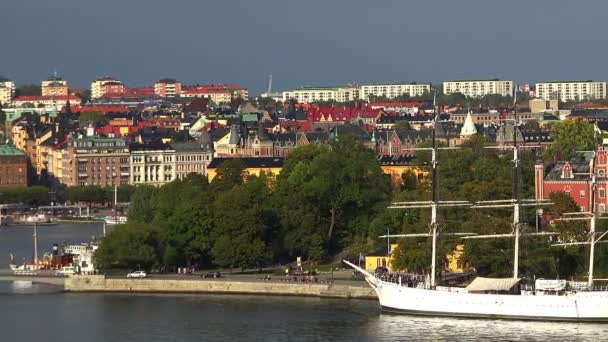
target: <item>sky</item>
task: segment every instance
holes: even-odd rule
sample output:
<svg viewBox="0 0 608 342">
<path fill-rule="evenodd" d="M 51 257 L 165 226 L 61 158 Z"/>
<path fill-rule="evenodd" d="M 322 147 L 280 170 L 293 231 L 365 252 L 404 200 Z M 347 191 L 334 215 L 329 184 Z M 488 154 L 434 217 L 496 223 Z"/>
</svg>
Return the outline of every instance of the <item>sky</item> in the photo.
<svg viewBox="0 0 608 342">
<path fill-rule="evenodd" d="M 255 94 L 266 91 L 268 75 L 273 74 L 273 90 L 278 91 L 304 86 L 322 86 L 352 83 L 407 82 L 437 82 L 454 79 L 503 78 L 520 83 L 566 79 L 608 80 L 606 61 L 608 53 L 606 18 L 608 0 L 519 0 L 507 1 L 485 0 L 233 0 L 0 0 L 0 74 L 15 80 L 17 84 L 38 83 L 56 71 L 74 87 L 88 87 L 95 78 L 108 75 L 123 80 L 127 86 L 147 86 L 164 77 L 176 78 L 186 84 L 239 83 Z"/>
</svg>

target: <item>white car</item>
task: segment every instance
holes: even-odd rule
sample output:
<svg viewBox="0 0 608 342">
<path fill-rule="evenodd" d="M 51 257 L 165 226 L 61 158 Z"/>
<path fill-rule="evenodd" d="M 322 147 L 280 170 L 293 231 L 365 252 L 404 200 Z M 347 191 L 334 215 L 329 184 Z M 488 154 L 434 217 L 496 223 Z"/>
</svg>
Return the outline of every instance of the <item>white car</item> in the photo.
<svg viewBox="0 0 608 342">
<path fill-rule="evenodd" d="M 127 274 L 127 278 L 146 278 L 147 276 L 146 272 L 142 271 L 137 271 Z"/>
</svg>

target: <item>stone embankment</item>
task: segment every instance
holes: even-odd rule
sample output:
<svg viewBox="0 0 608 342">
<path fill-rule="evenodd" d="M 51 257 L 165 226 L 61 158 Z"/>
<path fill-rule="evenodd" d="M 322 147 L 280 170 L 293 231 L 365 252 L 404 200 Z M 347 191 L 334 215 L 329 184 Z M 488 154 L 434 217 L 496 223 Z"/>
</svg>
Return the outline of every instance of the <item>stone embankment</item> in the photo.
<svg viewBox="0 0 608 342">
<path fill-rule="evenodd" d="M 138 292 L 161 293 L 224 293 L 262 295 L 280 295 L 303 296 L 354 299 L 377 299 L 375 292 L 365 284 L 359 285 L 338 284 L 294 283 L 287 283 L 267 281 L 247 281 L 195 279 L 191 280 L 177 279 L 156 279 L 152 278 L 138 279 L 127 279 L 107 278 L 102 275 L 83 276 L 73 276 L 65 279 L 65 290 L 69 292 Z"/>
</svg>

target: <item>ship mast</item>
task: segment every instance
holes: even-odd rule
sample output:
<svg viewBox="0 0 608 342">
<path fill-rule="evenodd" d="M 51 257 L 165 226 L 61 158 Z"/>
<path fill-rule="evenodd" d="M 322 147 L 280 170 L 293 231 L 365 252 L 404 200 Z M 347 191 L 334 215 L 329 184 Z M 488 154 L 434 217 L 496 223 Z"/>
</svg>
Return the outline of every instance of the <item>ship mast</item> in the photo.
<svg viewBox="0 0 608 342">
<path fill-rule="evenodd" d="M 517 139 L 517 90 L 514 88 L 514 112 L 513 135 L 513 179 L 512 183 L 513 207 L 514 211 L 513 218 L 514 244 L 513 278 L 518 279 L 519 259 L 519 248 L 520 226 L 520 213 L 519 190 L 519 165 Z"/>
<path fill-rule="evenodd" d="M 432 135 L 432 161 L 431 159 L 432 167 L 432 191 L 431 214 L 430 228 L 432 236 L 431 280 L 431 286 L 432 288 L 436 286 L 436 251 L 438 227 L 437 220 L 438 183 L 437 176 L 437 162 L 436 153 L 437 149 L 436 140 L 436 133 L 439 107 L 437 106 L 436 99 L 436 94 L 435 92 L 433 101 L 434 109 L 434 119 Z"/>
</svg>

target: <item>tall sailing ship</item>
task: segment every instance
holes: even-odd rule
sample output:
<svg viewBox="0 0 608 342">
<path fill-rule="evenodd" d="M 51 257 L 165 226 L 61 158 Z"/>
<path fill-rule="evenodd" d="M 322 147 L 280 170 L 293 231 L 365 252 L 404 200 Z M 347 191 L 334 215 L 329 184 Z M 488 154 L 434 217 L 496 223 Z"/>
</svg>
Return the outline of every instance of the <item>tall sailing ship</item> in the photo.
<svg viewBox="0 0 608 342">
<path fill-rule="evenodd" d="M 591 177 L 592 187 L 590 212 L 570 213 L 566 220 L 580 219 L 589 222 L 589 240 L 584 242 L 554 244 L 556 246 L 579 245 L 589 244 L 589 253 L 588 282 L 574 282 L 563 280 L 551 280 L 537 279 L 533 285 L 523 285 L 519 276 L 519 241 L 521 236 L 549 236 L 558 234 L 551 232 L 521 233 L 520 211 L 523 207 L 544 205 L 549 204 L 543 201 L 518 199 L 518 182 L 519 162 L 516 129 L 517 113 L 515 108 L 515 116 L 513 146 L 513 198 L 509 200 L 501 200 L 472 203 L 465 201 L 442 201 L 438 199 L 437 162 L 437 146 L 434 132 L 431 151 L 432 165 L 432 200 L 425 202 L 403 202 L 395 203 L 390 207 L 397 209 L 430 208 L 431 216 L 428 233 L 392 235 L 389 237 L 414 237 L 427 236 L 432 239 L 431 275 L 426 277 L 388 277 L 371 273 L 348 261 L 344 262 L 364 275 L 367 282 L 376 292 L 382 309 L 387 312 L 434 316 L 561 321 L 608 321 L 608 288 L 594 285 L 593 273 L 595 245 L 605 237 L 608 232 L 596 232 L 595 185 L 596 179 L 591 166 Z M 514 238 L 514 255 L 513 276 L 509 278 L 490 278 L 476 277 L 467 287 L 438 286 L 436 279 L 436 267 L 437 239 L 440 231 L 437 219 L 437 210 L 441 207 L 497 208 L 511 207 L 513 211 L 513 222 L 511 234 L 479 235 L 472 233 L 456 233 L 460 239 Z M 437 113 L 434 120 L 437 125 Z"/>
</svg>

